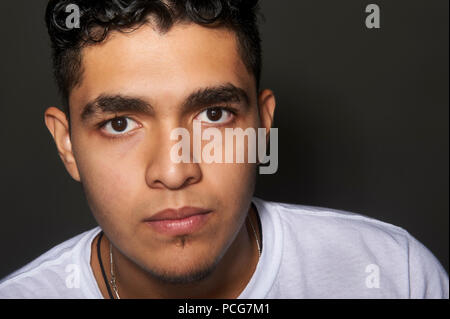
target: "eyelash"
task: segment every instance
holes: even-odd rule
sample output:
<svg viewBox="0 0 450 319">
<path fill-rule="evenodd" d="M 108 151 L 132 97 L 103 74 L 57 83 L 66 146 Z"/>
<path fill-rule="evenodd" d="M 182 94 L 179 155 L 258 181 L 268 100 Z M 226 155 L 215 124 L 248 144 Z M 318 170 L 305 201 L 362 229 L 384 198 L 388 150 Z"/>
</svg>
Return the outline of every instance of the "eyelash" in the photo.
<svg viewBox="0 0 450 319">
<path fill-rule="evenodd" d="M 210 109 L 219 109 L 227 111 L 231 113 L 233 117 L 231 121 L 229 122 L 234 122 L 234 117 L 238 114 L 238 110 L 232 107 L 228 106 L 210 106 L 201 110 L 196 116 Z M 100 122 L 96 125 L 98 130 L 100 130 L 104 128 L 108 123 L 116 119 L 121 118 L 127 118 L 132 120 L 136 122 L 139 122 L 135 120 L 130 116 L 124 115 L 117 115 L 113 117 Z M 129 135 L 133 133 L 131 132 L 128 133 L 113 135 L 102 134 L 107 138 L 113 140 L 115 140 L 127 137 Z M 219 124 L 215 126 L 223 126 Z M 230 123 L 225 123 L 228 124 Z M 215 124 L 210 124 L 213 125 Z"/>
</svg>

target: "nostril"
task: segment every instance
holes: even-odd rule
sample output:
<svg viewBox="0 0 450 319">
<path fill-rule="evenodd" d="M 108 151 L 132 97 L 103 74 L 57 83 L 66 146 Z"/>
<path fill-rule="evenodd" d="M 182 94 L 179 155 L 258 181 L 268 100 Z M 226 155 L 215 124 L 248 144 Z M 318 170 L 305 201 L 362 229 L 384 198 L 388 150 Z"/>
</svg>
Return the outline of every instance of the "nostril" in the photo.
<svg viewBox="0 0 450 319">
<path fill-rule="evenodd" d="M 184 183 L 179 187 L 182 188 L 183 188 L 193 183 L 195 179 L 196 178 L 190 177 L 186 179 Z"/>
</svg>

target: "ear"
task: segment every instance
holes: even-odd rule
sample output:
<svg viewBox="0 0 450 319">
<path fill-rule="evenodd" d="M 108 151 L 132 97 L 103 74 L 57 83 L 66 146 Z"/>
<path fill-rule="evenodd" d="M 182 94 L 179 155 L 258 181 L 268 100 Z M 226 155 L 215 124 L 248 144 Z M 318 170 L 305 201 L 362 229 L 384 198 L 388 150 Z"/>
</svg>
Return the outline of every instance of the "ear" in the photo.
<svg viewBox="0 0 450 319">
<path fill-rule="evenodd" d="M 258 98 L 258 104 L 260 116 L 261 123 L 263 128 L 266 128 L 266 138 L 267 142 L 269 141 L 270 129 L 272 127 L 274 118 L 274 113 L 276 105 L 276 100 L 273 91 L 267 89 L 260 92 Z"/>
<path fill-rule="evenodd" d="M 49 107 L 45 112 L 45 123 L 53 138 L 55 142 L 59 155 L 65 166 L 68 172 L 76 181 L 80 181 L 80 176 L 72 149 L 72 144 L 70 135 L 69 124 L 67 120 L 66 115 L 62 111 L 55 107 Z"/>
</svg>

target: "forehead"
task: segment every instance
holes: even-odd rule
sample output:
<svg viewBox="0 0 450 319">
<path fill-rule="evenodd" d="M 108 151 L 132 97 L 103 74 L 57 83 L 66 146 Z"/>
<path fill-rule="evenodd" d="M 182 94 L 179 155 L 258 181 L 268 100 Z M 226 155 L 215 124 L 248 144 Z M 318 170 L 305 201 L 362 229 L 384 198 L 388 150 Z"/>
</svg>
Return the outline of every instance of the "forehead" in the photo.
<svg viewBox="0 0 450 319">
<path fill-rule="evenodd" d="M 231 83 L 251 93 L 253 83 L 252 78 L 239 55 L 236 37 L 233 32 L 222 28 L 207 28 L 194 24 L 177 24 L 167 32 L 163 34 L 155 30 L 149 25 L 145 25 L 129 33 L 112 32 L 104 43 L 84 48 L 82 52 L 82 77 L 80 85 L 73 90 L 70 99 L 70 104 L 76 108 L 102 94 L 120 94 L 147 97 L 153 105 L 164 99 L 164 103 L 176 102 L 198 88 L 226 83 Z"/>
</svg>

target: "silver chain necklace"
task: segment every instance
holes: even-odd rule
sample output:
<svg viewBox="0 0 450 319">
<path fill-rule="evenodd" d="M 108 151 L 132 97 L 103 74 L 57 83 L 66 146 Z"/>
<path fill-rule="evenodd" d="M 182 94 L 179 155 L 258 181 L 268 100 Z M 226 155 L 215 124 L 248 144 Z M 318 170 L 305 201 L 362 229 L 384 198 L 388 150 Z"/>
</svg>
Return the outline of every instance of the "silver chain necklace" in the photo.
<svg viewBox="0 0 450 319">
<path fill-rule="evenodd" d="M 112 250 L 112 245 L 111 241 L 109 246 L 110 260 L 110 269 L 111 277 L 110 284 L 116 296 L 116 299 L 120 299 L 120 296 L 118 292 L 118 288 L 117 286 L 116 279 L 114 271 L 114 266 Z M 255 237 L 258 250 L 258 256 L 261 257 L 261 248 L 259 240 L 254 226 L 250 218 L 249 219 L 250 225 L 254 234 Z"/>
<path fill-rule="evenodd" d="M 114 265 L 112 251 L 112 244 L 111 241 L 109 246 L 110 254 L 110 266 L 111 278 L 110 283 L 113 290 L 116 296 L 116 299 L 120 299 L 119 292 L 118 294 L 118 289 L 114 272 Z"/>
<path fill-rule="evenodd" d="M 261 248 L 260 244 L 256 231 L 250 218 L 249 217 L 249 221 L 255 237 L 258 250 L 258 256 L 261 257 Z"/>
</svg>

